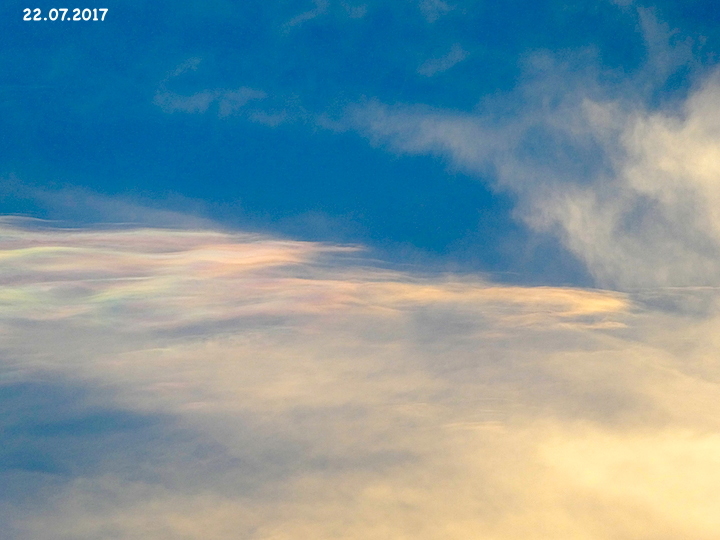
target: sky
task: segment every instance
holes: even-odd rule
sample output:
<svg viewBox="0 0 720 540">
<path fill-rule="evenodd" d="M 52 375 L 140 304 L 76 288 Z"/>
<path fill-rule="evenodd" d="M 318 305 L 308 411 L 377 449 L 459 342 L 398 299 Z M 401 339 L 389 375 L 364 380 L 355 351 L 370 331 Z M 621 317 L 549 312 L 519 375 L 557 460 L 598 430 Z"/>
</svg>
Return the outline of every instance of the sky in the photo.
<svg viewBox="0 0 720 540">
<path fill-rule="evenodd" d="M 720 13 L 711 1 L 490 2 L 429 0 L 141 1 L 109 2 L 105 20 L 22 20 L 26 5 L 10 0 L 0 6 L 0 527 L 0 540 L 224 539 L 508 539 L 649 540 L 718 538 L 720 467 L 720 75 Z M 54 16 L 42 0 L 39 18 Z"/>
</svg>

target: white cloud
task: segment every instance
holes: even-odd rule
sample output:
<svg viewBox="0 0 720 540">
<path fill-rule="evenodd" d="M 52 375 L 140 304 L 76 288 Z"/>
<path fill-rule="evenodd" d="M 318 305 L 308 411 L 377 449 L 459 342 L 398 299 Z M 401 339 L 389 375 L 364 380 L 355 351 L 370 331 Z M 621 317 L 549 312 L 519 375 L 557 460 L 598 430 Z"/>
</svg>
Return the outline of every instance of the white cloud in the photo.
<svg viewBox="0 0 720 540">
<path fill-rule="evenodd" d="M 679 30 L 671 29 L 669 25 L 658 20 L 653 10 L 646 8 L 638 8 L 639 22 L 645 42 L 647 53 L 647 68 L 657 77 L 666 78 L 679 68 L 686 65 L 691 65 L 696 63 L 693 51 L 694 41 L 686 36 L 683 40 Z"/>
<path fill-rule="evenodd" d="M 26 228 L 7 222 L 0 233 L 0 375 L 5 409 L 13 412 L 3 433 L 72 472 L 31 472 L 31 464 L 0 452 L 3 480 L 22 473 L 23 486 L 40 485 L 29 499 L 16 496 L 2 513 L 16 539 L 165 538 L 399 538 L 618 538 L 675 536 L 708 540 L 716 535 L 718 422 L 718 310 L 712 304 L 704 320 L 648 310 L 625 294 L 589 289 L 501 286 L 474 277 L 428 276 L 377 268 L 358 259 L 356 248 L 207 230 L 132 229 L 128 230 Z M 21 412 L 38 409 L 31 386 L 36 381 L 69 389 L 58 397 L 49 396 L 37 421 Z M 100 410 L 121 411 L 133 421 L 113 430 L 112 421 L 87 423 Z M 66 440 L 87 441 L 83 447 L 53 444 L 63 432 Z M 90 389 L 82 408 L 76 398 L 78 385 Z"/>
<path fill-rule="evenodd" d="M 454 44 L 449 52 L 445 55 L 439 58 L 430 59 L 424 62 L 417 70 L 419 74 L 430 77 L 442 72 L 446 71 L 467 58 L 468 54 L 459 44 Z"/>
<path fill-rule="evenodd" d="M 351 124 L 376 142 L 402 153 L 429 153 L 445 157 L 453 166 L 494 179 L 496 189 L 512 192 L 518 199 L 517 215 L 537 230 L 558 234 L 568 248 L 581 258 L 601 285 L 624 288 L 720 284 L 720 201 L 718 160 L 720 141 L 718 136 L 720 79 L 715 73 L 693 89 L 682 105 L 675 102 L 656 110 L 647 107 L 644 100 L 677 69 L 689 61 L 687 41 L 669 45 L 673 34 L 653 20 L 649 12 L 641 12 L 641 19 L 650 48 L 647 66 L 632 80 L 612 85 L 601 82 L 590 55 L 582 52 L 562 66 L 547 55 L 537 55 L 529 62 L 525 83 L 512 95 L 481 104 L 477 112 L 459 113 L 418 106 L 388 106 L 374 102 L 350 109 Z"/>
</svg>

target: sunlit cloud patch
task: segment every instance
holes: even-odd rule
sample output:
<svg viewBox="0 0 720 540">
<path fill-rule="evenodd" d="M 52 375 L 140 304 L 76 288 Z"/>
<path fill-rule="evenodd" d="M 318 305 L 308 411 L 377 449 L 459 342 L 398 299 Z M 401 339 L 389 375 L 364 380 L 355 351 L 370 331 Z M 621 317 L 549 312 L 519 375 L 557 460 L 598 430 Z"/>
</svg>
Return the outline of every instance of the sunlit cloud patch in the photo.
<svg viewBox="0 0 720 540">
<path fill-rule="evenodd" d="M 0 471 L 4 485 L 2 517 L 13 539 L 168 538 L 237 539 L 345 538 L 349 539 L 532 538 L 714 538 L 720 525 L 717 518 L 720 443 L 717 341 L 714 289 L 703 289 L 706 304 L 703 313 L 673 310 L 657 298 L 693 296 L 697 290 L 647 291 L 639 295 L 592 289 L 504 286 L 476 276 L 424 275 L 370 264 L 359 248 L 210 230 L 63 228 L 5 220 L 0 231 L 0 390 L 4 409 L 15 412 L 4 419 Z"/>
</svg>

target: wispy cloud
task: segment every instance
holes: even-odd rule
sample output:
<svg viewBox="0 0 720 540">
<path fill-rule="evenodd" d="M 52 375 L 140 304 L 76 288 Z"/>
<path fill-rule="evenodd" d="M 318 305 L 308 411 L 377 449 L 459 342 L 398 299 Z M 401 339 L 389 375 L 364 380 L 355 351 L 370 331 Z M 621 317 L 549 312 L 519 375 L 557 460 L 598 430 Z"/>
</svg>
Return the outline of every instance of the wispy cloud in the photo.
<svg viewBox="0 0 720 540">
<path fill-rule="evenodd" d="M 66 225 L 97 224 L 103 223 L 107 226 L 122 226 L 137 225 L 171 228 L 193 228 L 214 226 L 214 222 L 204 216 L 208 214 L 207 208 L 204 202 L 175 194 L 164 197 L 161 201 L 135 196 L 108 196 L 78 187 L 48 188 L 27 183 L 13 175 L 0 179 L 0 197 L 16 201 L 23 207 L 33 208 L 35 214 Z M 20 223 L 32 223 L 32 219 L 19 216 L 15 218 Z"/>
<path fill-rule="evenodd" d="M 266 98 L 265 92 L 247 87 L 241 87 L 234 90 L 223 90 L 203 91 L 190 95 L 183 95 L 172 92 L 159 92 L 154 99 L 154 103 L 159 106 L 166 112 L 205 113 L 212 104 L 216 103 L 218 107 L 218 116 L 225 117 L 235 113 L 250 101 Z"/>
<path fill-rule="evenodd" d="M 442 72 L 446 71 L 467 58 L 468 54 L 459 44 L 454 44 L 449 52 L 445 55 L 439 58 L 430 59 L 424 62 L 418 69 L 418 73 L 430 77 Z"/>
<path fill-rule="evenodd" d="M 344 3 L 342 4 L 346 11 L 349 17 L 353 19 L 358 19 L 363 17 L 367 14 L 368 8 L 367 4 L 363 4 L 355 6 L 355 5 Z"/>
<path fill-rule="evenodd" d="M 286 28 L 297 26 L 326 13 L 330 5 L 329 0 L 313 0 L 315 7 L 294 17 L 288 21 L 285 25 Z"/>
<path fill-rule="evenodd" d="M 422 106 L 387 106 L 373 101 L 351 109 L 351 124 L 377 143 L 403 153 L 428 153 L 446 157 L 452 165 L 495 180 L 494 188 L 512 192 L 518 199 L 517 215 L 537 230 L 557 234 L 571 250 L 583 260 L 601 285 L 624 288 L 677 285 L 717 285 L 720 281 L 720 218 L 718 214 L 717 167 L 720 144 L 715 135 L 718 118 L 718 74 L 710 74 L 680 105 L 677 101 L 655 109 L 645 104 L 671 73 L 692 61 L 689 43 L 675 38 L 647 12 L 639 12 L 649 47 L 649 62 L 633 78 L 610 84 L 611 74 L 599 75 L 595 59 L 586 51 L 559 63 L 548 54 L 536 54 L 528 63 L 525 81 L 514 94 L 482 104 L 477 111 L 461 113 Z"/>
<path fill-rule="evenodd" d="M 195 71 L 201 62 L 200 58 L 191 58 L 173 70 L 161 84 L 159 89 L 154 98 L 154 103 L 167 113 L 181 112 L 190 113 L 206 113 L 210 106 L 216 103 L 219 117 L 226 117 L 236 113 L 249 102 L 253 100 L 260 100 L 266 98 L 267 94 L 263 91 L 247 87 L 241 87 L 233 90 L 223 89 L 204 90 L 188 95 L 181 94 L 168 90 L 167 85 L 169 81 L 189 71 Z"/>
<path fill-rule="evenodd" d="M 441 0 L 422 0 L 420 3 L 420 9 L 423 15 L 428 22 L 433 23 L 454 8 Z"/>
<path fill-rule="evenodd" d="M 718 429 L 717 305 L 712 304 L 703 319 L 650 310 L 627 294 L 591 289 L 499 286 L 473 276 L 426 276 L 371 266 L 356 248 L 218 231 L 145 228 L 117 230 L 20 227 L 11 220 L 2 225 L 0 240 L 0 396 L 7 411 L 37 411 L 37 415 L 16 414 L 5 419 L 0 469 L 7 500 L 2 517 L 15 539 L 126 537 L 184 538 L 334 538 L 339 530 L 347 538 L 445 537 L 544 538 L 559 534 L 594 539 L 672 534 L 678 537 L 711 538 L 716 533 Z"/>
</svg>

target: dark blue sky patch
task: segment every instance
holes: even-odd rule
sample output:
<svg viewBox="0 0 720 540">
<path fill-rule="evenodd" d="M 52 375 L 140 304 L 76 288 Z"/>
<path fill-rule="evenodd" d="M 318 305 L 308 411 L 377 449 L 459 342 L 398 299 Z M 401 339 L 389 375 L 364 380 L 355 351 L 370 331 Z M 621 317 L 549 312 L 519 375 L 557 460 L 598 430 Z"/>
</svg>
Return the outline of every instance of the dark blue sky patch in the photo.
<svg viewBox="0 0 720 540">
<path fill-rule="evenodd" d="M 0 498 L 18 504 L 47 496 L 74 479 L 111 475 L 125 481 L 138 481 L 188 492 L 197 492 L 212 487 L 213 491 L 231 496 L 262 491 L 287 477 L 309 470 L 349 466 L 342 457 L 333 457 L 315 449 L 311 451 L 307 441 L 295 440 L 276 427 L 251 422 L 241 413 L 208 417 L 217 430 L 225 422 L 231 422 L 233 432 L 240 432 L 242 442 L 232 448 L 219 443 L 204 426 L 182 422 L 170 414 L 144 413 L 118 408 L 107 401 L 107 390 L 72 383 L 23 382 L 0 385 L 0 409 L 5 410 L 0 427 Z M 352 465 L 375 469 L 391 466 L 413 457 L 358 448 Z M 296 422 L 308 422 L 312 430 L 323 417 L 346 413 L 342 411 L 308 409 L 297 418 L 287 419 Z M 362 422 L 363 410 L 354 412 L 355 421 Z"/>
<path fill-rule="evenodd" d="M 0 407 L 7 412 L 3 417 L 0 469 L 5 473 L 17 471 L 46 473 L 68 478 L 96 473 L 113 465 L 130 473 L 139 460 L 153 447 L 150 443 L 168 429 L 169 419 L 156 415 L 146 415 L 89 404 L 88 390 L 78 386 L 28 382 L 0 386 Z"/>
</svg>

